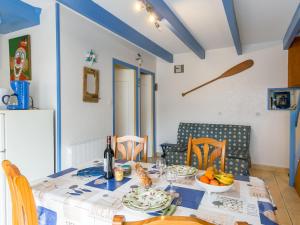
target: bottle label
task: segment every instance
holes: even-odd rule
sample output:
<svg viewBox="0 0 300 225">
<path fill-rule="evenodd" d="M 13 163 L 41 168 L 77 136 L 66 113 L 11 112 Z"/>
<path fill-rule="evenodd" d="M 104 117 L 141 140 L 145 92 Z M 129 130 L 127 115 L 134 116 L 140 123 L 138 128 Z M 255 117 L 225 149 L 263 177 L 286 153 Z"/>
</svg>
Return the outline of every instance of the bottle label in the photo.
<svg viewBox="0 0 300 225">
<path fill-rule="evenodd" d="M 108 158 L 104 158 L 104 172 L 107 172 L 108 170 Z"/>
</svg>

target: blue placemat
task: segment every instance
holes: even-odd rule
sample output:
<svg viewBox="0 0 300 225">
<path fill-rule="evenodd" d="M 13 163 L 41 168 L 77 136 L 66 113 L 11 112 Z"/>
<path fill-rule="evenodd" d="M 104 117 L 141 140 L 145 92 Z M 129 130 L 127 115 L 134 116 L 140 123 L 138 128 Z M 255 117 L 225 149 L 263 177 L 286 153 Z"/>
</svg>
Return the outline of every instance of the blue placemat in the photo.
<svg viewBox="0 0 300 225">
<path fill-rule="evenodd" d="M 38 224 L 41 225 L 56 225 L 57 223 L 57 214 L 56 212 L 46 208 L 39 206 L 37 207 L 38 217 Z"/>
<path fill-rule="evenodd" d="M 193 209 L 198 209 L 198 208 L 205 193 L 206 192 L 198 190 L 186 188 L 175 186 L 173 186 L 173 189 L 180 194 L 181 199 L 182 197 L 182 202 L 180 206 Z M 168 191 L 170 190 L 170 186 L 169 186 L 164 190 Z"/>
<path fill-rule="evenodd" d="M 53 174 L 47 177 L 53 178 L 56 178 L 62 176 L 66 174 L 74 171 L 78 169 L 75 168 L 71 168 L 64 170 Z"/>
<path fill-rule="evenodd" d="M 271 219 L 275 218 L 274 209 L 274 208 L 272 204 L 268 202 L 258 201 L 259 212 L 261 224 L 268 225 L 277 225 L 279 224 Z"/>
<path fill-rule="evenodd" d="M 235 178 L 235 180 L 243 181 L 248 182 L 250 181 L 250 177 L 248 176 L 236 175 Z"/>
<path fill-rule="evenodd" d="M 77 176 L 82 176 L 86 177 L 93 176 L 103 176 L 105 175 L 104 168 L 105 167 L 102 166 L 98 167 L 90 167 L 82 169 L 77 171 Z"/>
<path fill-rule="evenodd" d="M 114 178 L 109 180 L 105 180 L 105 182 L 99 184 L 95 184 L 95 181 L 99 179 L 105 179 L 100 177 L 96 179 L 84 185 L 86 185 L 92 187 L 106 190 L 113 191 L 120 187 L 124 184 L 128 182 L 131 178 L 126 177 L 121 181 L 119 182 L 114 179 Z"/>
</svg>

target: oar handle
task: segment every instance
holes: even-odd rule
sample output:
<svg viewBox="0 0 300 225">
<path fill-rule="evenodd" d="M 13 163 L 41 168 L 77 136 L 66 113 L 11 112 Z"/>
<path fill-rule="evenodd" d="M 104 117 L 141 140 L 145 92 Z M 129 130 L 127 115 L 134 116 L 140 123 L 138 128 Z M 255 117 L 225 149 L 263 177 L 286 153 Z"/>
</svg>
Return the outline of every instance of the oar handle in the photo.
<svg viewBox="0 0 300 225">
<path fill-rule="evenodd" d="M 201 85 L 198 86 L 186 92 L 182 93 L 182 97 L 183 97 L 188 94 L 198 89 L 211 83 L 221 78 L 223 76 L 219 76 L 221 77 L 218 77 Z"/>
</svg>

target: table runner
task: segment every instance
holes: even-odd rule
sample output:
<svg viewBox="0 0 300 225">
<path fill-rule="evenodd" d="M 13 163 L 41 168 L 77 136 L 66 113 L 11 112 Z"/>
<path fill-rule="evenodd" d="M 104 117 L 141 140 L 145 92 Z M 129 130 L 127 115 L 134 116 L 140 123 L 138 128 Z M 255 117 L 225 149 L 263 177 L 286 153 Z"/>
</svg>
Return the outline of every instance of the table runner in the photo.
<svg viewBox="0 0 300 225">
<path fill-rule="evenodd" d="M 86 225 L 111 224 L 113 216 L 117 214 L 124 215 L 128 221 L 145 219 L 152 216 L 142 212 L 136 212 L 125 208 L 121 202 L 123 195 L 127 193 L 133 188 L 140 184 L 134 170 L 132 174 L 122 182 L 117 182 L 113 180 L 108 182 L 101 177 L 80 177 L 76 176 L 77 171 L 91 166 L 95 166 L 95 162 L 78 168 L 72 168 L 50 176 L 34 183 L 32 187 L 38 209 L 39 225 Z M 174 184 L 175 188 L 182 196 L 183 200 L 181 206 L 178 206 L 174 215 L 183 216 L 193 216 L 206 220 L 215 224 L 226 225 L 232 225 L 236 221 L 246 221 L 250 224 L 276 225 L 274 212 L 275 212 L 270 195 L 263 181 L 255 177 L 244 177 L 235 181 L 234 186 L 229 192 L 217 194 L 213 194 L 209 200 L 205 191 L 198 187 L 193 177 L 180 179 Z M 148 164 L 142 163 L 143 167 L 151 171 L 150 176 L 153 181 L 153 188 L 162 189 L 168 189 L 168 182 L 163 178 L 159 177 L 153 164 Z M 131 164 L 134 162 L 119 162 L 123 164 Z"/>
</svg>

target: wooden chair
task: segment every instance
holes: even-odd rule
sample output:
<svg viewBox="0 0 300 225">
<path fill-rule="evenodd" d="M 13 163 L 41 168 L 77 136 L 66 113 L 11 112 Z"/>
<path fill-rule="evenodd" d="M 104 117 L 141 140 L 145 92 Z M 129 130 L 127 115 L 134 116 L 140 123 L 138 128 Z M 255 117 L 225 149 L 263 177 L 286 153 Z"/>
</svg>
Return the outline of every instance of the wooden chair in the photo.
<svg viewBox="0 0 300 225">
<path fill-rule="evenodd" d="M 147 162 L 147 146 L 148 138 L 149 137 L 145 136 L 143 138 L 135 136 L 126 136 L 120 137 L 114 136 L 113 138 L 114 142 L 115 156 L 116 159 L 119 159 L 119 154 L 121 154 L 121 159 L 126 160 L 132 160 L 132 161 L 136 160 L 137 156 L 143 151 L 142 160 L 143 162 Z"/>
<path fill-rule="evenodd" d="M 14 182 L 16 194 L 16 198 L 18 202 L 18 206 L 16 210 L 18 217 L 19 225 L 38 225 L 38 220 L 37 211 L 32 191 L 30 185 L 25 176 L 21 175 L 14 177 Z"/>
<path fill-rule="evenodd" d="M 12 209 L 12 219 L 13 225 L 19 225 L 17 212 L 16 211 L 18 207 L 18 202 L 16 198 L 16 193 L 14 183 L 14 178 L 21 175 L 19 169 L 9 161 L 8 160 L 4 160 L 3 162 L 2 160 L 2 166 L 4 171 L 7 178 L 11 195 Z"/>
<path fill-rule="evenodd" d="M 112 225 L 213 225 L 213 224 L 194 217 L 180 216 L 165 216 L 155 217 L 148 219 L 139 221 L 129 222 L 125 222 L 125 217 L 121 215 L 115 215 L 113 219 Z M 233 225 L 250 225 L 246 222 L 238 221 Z"/>
<path fill-rule="evenodd" d="M 220 157 L 221 158 L 221 162 L 220 169 L 225 172 L 225 156 L 226 140 L 222 141 L 218 141 L 214 139 L 210 138 L 200 138 L 194 139 L 190 137 L 188 142 L 187 159 L 187 165 L 191 166 L 191 162 L 192 152 L 197 155 L 198 162 L 198 167 L 200 170 L 204 170 L 208 167 L 213 166 L 215 159 L 219 158 Z M 209 145 L 215 147 L 209 155 L 210 149 Z M 198 146 L 200 145 L 204 146 L 201 148 Z"/>
<path fill-rule="evenodd" d="M 202 220 L 197 218 L 184 216 L 161 216 L 139 221 L 129 222 L 125 222 L 125 217 L 120 215 L 115 215 L 113 219 L 113 221 L 112 225 L 213 225 L 213 224 Z"/>
</svg>

